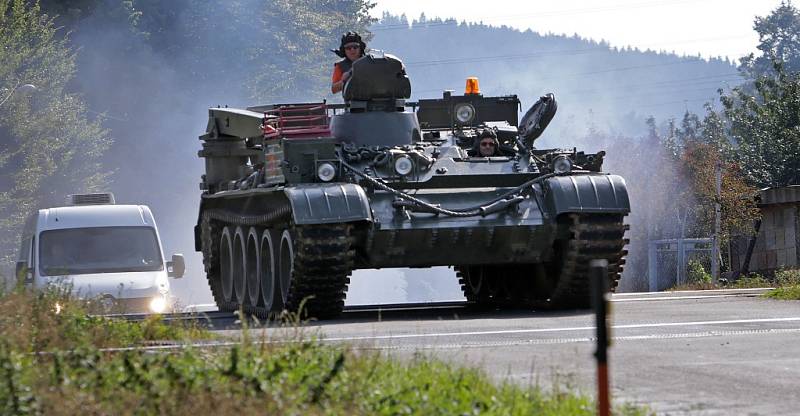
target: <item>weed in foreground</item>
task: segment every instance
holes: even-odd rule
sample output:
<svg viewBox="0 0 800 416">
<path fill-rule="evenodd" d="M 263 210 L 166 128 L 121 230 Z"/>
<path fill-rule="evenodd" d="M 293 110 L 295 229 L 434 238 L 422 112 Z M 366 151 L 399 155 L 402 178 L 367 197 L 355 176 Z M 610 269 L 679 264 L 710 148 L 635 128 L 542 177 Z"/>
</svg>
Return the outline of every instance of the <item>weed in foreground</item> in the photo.
<svg viewBox="0 0 800 416">
<path fill-rule="evenodd" d="M 373 415 L 416 414 L 423 415 L 479 414 L 528 415 L 590 415 L 595 412 L 591 397 L 560 390 L 546 393 L 535 387 L 526 388 L 513 384 L 496 385 L 481 371 L 451 366 L 439 361 L 420 356 L 410 361 L 402 361 L 374 352 L 359 352 L 342 345 L 327 345 L 299 333 L 285 342 L 255 342 L 247 335 L 242 343 L 228 348 L 191 347 L 166 351 L 103 348 L 140 343 L 146 339 L 185 337 L 185 329 L 168 327 L 155 318 L 139 323 L 89 317 L 80 308 L 80 304 L 64 299 L 59 313 L 55 313 L 52 294 L 34 294 L 19 292 L 0 298 L 0 328 L 4 336 L 0 341 L 0 414 L 95 415 L 145 415 L 246 414 Z M 627 406 L 616 413 L 624 415 L 646 414 L 644 410 Z M 286 321 L 298 320 L 299 316 L 285 316 Z"/>
<path fill-rule="evenodd" d="M 184 323 L 164 323 L 160 316 L 154 315 L 141 322 L 131 322 L 124 320 L 89 315 L 87 311 L 91 304 L 74 298 L 67 292 L 58 289 L 42 292 L 35 292 L 20 288 L 0 296 L 0 333 L 8 348 L 22 352 L 35 352 L 92 348 L 123 347 L 140 344 L 148 341 L 206 339 L 212 337 L 211 333 L 202 329 L 198 326 Z"/>
<path fill-rule="evenodd" d="M 0 368 L 6 381 L 0 388 L 0 413 L 61 415 L 82 414 L 161 414 L 168 415 L 253 413 L 261 414 L 450 415 L 454 414 L 553 415 L 593 415 L 595 408 L 592 398 L 562 390 L 545 393 L 537 388 L 525 388 L 509 383 L 495 385 L 481 371 L 454 367 L 425 357 L 404 362 L 376 353 L 357 353 L 344 346 L 330 346 L 315 342 L 298 342 L 284 345 L 247 344 L 227 349 L 188 349 L 172 353 L 147 353 L 140 351 L 105 353 L 92 348 L 43 355 L 25 354 L 0 346 Z M 645 410 L 623 405 L 616 414 L 629 415 L 645 415 Z"/>
</svg>

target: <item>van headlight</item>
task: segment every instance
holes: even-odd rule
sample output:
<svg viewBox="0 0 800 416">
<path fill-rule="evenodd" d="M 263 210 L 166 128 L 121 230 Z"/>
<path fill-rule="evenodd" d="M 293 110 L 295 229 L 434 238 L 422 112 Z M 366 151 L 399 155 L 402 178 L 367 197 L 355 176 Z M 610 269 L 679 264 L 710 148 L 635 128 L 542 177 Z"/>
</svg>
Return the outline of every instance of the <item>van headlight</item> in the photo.
<svg viewBox="0 0 800 416">
<path fill-rule="evenodd" d="M 318 165 L 317 171 L 317 175 L 320 180 L 324 182 L 330 182 L 335 178 L 336 174 L 336 169 L 334 165 L 328 162 L 323 162 Z"/>
<path fill-rule="evenodd" d="M 166 298 L 162 296 L 157 296 L 152 299 L 149 304 L 149 308 L 153 313 L 160 314 L 167 310 L 168 303 Z"/>
<path fill-rule="evenodd" d="M 405 176 L 412 172 L 414 166 L 412 161 L 409 157 L 405 156 L 401 156 L 394 160 L 394 168 L 396 173 L 402 176 Z"/>
</svg>

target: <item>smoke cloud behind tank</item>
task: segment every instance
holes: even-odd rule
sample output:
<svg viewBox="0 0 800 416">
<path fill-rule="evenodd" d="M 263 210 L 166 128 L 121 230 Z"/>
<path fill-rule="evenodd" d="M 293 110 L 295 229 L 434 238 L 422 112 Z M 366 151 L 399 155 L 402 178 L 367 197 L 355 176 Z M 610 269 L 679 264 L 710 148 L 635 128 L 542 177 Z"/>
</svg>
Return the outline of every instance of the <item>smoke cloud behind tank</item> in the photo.
<svg viewBox="0 0 800 416">
<path fill-rule="evenodd" d="M 150 206 L 158 223 L 167 257 L 176 252 L 184 254 L 187 266 L 186 277 L 172 282 L 172 288 L 182 305 L 210 303 L 212 299 L 207 285 L 200 253 L 194 251 L 193 228 L 196 222 L 200 196 L 199 184 L 204 162 L 196 155 L 201 145 L 198 136 L 204 133 L 207 121 L 207 108 L 219 105 L 243 108 L 250 105 L 325 98 L 327 79 L 315 79 L 312 84 L 302 79 L 291 80 L 292 84 L 280 91 L 259 89 L 267 80 L 262 75 L 271 71 L 291 73 L 290 63 L 281 58 L 279 53 L 285 45 L 269 45 L 256 37 L 272 23 L 263 21 L 278 12 L 265 0 L 240 0 L 225 2 L 197 2 L 182 0 L 160 3 L 143 0 L 134 4 L 142 13 L 135 28 L 130 25 L 123 2 L 102 1 L 70 27 L 71 41 L 79 50 L 75 85 L 84 95 L 93 113 L 105 115 L 105 125 L 112 130 L 114 145 L 105 157 L 105 166 L 114 172 L 110 188 L 116 195 L 119 203 L 142 203 Z M 332 54 L 318 54 L 318 60 L 306 64 L 318 65 L 320 74 L 330 70 L 335 58 Z M 356 279 L 366 294 L 379 288 L 382 283 Z M 286 25 L 290 22 L 276 20 L 274 24 Z M 338 37 L 331 37 L 331 45 L 338 43 Z"/>
</svg>

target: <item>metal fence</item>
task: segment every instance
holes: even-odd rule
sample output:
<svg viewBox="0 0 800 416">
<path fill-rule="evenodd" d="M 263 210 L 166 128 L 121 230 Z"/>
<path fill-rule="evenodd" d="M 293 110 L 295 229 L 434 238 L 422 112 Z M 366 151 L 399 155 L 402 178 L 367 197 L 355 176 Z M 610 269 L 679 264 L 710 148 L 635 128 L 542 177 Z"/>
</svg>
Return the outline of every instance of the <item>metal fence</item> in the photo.
<svg viewBox="0 0 800 416">
<path fill-rule="evenodd" d="M 696 261 L 701 263 L 706 270 L 710 270 L 712 250 L 712 238 L 686 238 L 684 239 L 667 239 L 650 241 L 648 247 L 648 278 L 650 291 L 660 291 L 678 285 L 687 283 L 689 261 Z"/>
</svg>

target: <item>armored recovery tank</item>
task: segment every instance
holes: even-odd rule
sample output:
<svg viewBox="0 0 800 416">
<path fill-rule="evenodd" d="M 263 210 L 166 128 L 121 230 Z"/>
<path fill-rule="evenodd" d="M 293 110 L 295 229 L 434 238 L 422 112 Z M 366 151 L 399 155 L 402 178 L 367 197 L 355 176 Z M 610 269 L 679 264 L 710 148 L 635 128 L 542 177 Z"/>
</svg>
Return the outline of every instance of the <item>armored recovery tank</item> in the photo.
<svg viewBox="0 0 800 416">
<path fill-rule="evenodd" d="M 196 250 L 202 251 L 208 282 L 220 310 L 240 309 L 262 316 L 287 309 L 318 318 L 333 318 L 342 312 L 350 271 L 364 268 L 454 266 L 466 299 L 479 306 L 546 309 L 581 308 L 589 306 L 588 262 L 597 258 L 609 261 L 608 283 L 613 290 L 620 277 L 626 255 L 623 218 L 630 210 L 624 178 L 601 172 L 604 152 L 590 154 L 571 149 L 536 149 L 533 144 L 555 114 L 556 102 L 550 93 L 535 103 L 520 121 L 518 96 L 483 96 L 471 80 L 464 96 L 445 91 L 442 98 L 407 102 L 412 88 L 401 61 L 390 54 L 368 55 L 355 62 L 343 93 L 346 104 L 304 103 L 263 105 L 245 109 L 211 108 L 199 156 L 206 159 L 198 221 L 195 231 Z M 500 145 L 496 155 L 485 157 L 476 151 L 477 138 L 485 129 L 494 132 Z"/>
</svg>

